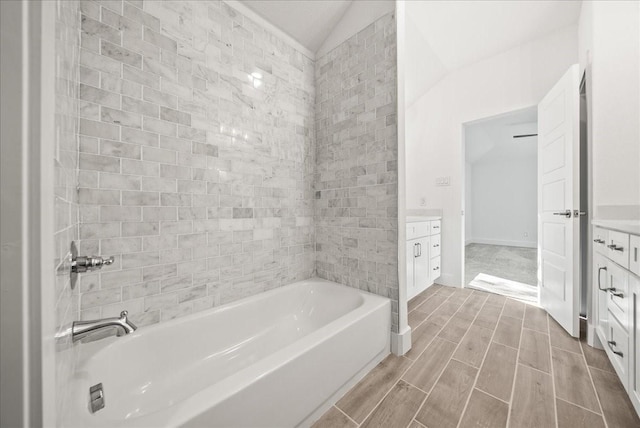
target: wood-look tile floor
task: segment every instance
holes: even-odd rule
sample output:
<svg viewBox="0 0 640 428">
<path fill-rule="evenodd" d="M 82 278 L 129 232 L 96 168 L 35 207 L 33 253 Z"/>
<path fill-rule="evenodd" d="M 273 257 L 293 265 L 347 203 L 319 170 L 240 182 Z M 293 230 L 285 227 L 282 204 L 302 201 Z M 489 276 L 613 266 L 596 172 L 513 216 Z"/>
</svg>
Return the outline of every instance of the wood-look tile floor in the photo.
<svg viewBox="0 0 640 428">
<path fill-rule="evenodd" d="M 409 322 L 412 328 L 412 349 L 403 357 L 390 355 L 370 372 L 314 424 L 315 428 L 364 427 L 407 428 L 490 427 L 625 428 L 640 427 L 640 420 L 604 352 L 590 347 L 566 334 L 543 310 L 497 295 L 469 289 L 448 288 L 436 284 L 409 302 Z"/>
</svg>

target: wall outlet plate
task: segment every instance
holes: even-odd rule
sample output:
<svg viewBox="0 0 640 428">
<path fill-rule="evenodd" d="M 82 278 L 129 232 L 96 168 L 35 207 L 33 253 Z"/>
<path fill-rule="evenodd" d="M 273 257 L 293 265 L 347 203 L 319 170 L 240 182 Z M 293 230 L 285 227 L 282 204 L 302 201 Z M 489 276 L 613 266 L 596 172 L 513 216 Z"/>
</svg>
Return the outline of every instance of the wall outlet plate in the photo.
<svg viewBox="0 0 640 428">
<path fill-rule="evenodd" d="M 450 186 L 450 176 L 447 176 L 443 177 L 437 177 L 436 180 L 436 186 Z"/>
</svg>

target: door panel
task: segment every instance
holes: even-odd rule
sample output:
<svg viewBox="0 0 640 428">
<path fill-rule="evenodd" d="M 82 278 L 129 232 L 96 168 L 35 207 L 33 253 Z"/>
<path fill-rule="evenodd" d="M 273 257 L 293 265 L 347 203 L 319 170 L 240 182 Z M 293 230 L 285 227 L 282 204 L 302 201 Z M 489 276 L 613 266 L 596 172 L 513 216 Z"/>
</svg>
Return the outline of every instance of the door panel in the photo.
<svg viewBox="0 0 640 428">
<path fill-rule="evenodd" d="M 553 214 L 579 208 L 579 82 L 578 65 L 573 65 L 538 105 L 538 198 L 539 244 L 541 273 L 540 278 L 540 303 L 547 312 L 574 337 L 579 336 L 579 267 L 580 247 L 579 236 L 580 217 Z"/>
</svg>

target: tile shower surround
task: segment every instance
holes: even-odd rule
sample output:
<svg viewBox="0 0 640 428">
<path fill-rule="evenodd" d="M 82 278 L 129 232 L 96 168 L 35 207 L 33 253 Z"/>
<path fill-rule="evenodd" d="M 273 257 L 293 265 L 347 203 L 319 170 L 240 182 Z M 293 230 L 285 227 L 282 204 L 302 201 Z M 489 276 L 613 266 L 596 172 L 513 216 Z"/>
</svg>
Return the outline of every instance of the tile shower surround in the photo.
<svg viewBox="0 0 640 428">
<path fill-rule="evenodd" d="M 83 1 L 80 64 L 79 238 L 81 254 L 115 255 L 116 263 L 98 272 L 80 276 L 80 310 L 82 319 L 115 315 L 126 308 L 138 326 L 156 323 L 232 301 L 311 276 L 318 275 L 394 298 L 394 325 L 397 330 L 396 158 L 395 117 L 395 24 L 390 14 L 315 62 L 224 3 L 188 1 Z M 354 198 L 351 219 L 337 217 L 350 198 Z M 360 152 L 352 164 L 333 157 Z M 338 74 L 338 63 L 349 55 L 349 68 Z M 348 151 L 338 152 L 341 140 Z M 325 115 L 344 116 L 343 122 Z"/>
<path fill-rule="evenodd" d="M 397 114 L 396 24 L 394 14 L 388 14 L 370 25 L 327 54 L 316 61 L 316 176 L 315 181 L 316 267 L 318 276 L 390 298 L 392 302 L 392 331 L 398 332 L 397 195 Z"/>
</svg>

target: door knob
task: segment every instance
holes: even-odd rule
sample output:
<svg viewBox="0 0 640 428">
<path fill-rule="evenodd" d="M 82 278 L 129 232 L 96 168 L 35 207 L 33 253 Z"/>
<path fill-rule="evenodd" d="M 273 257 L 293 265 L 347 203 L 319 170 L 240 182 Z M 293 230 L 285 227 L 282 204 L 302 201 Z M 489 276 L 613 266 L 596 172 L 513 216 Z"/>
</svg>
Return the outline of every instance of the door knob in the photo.
<svg viewBox="0 0 640 428">
<path fill-rule="evenodd" d="M 566 210 L 563 212 L 554 212 L 553 215 L 563 216 L 567 218 L 571 218 L 572 216 L 572 211 L 570 210 Z"/>
</svg>

